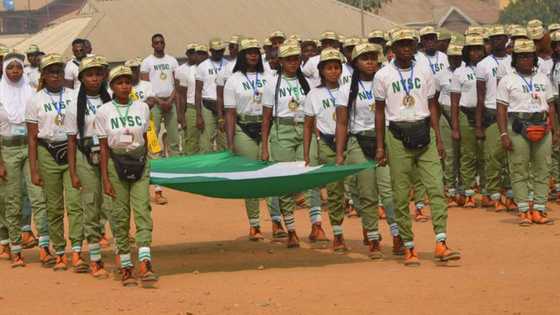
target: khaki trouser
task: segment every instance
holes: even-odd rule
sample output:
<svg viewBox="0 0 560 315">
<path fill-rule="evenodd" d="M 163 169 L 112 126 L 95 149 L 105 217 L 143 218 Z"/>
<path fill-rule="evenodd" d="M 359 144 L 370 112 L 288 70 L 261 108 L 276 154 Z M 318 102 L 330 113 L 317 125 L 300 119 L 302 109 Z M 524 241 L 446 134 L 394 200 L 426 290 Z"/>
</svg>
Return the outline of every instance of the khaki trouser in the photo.
<svg viewBox="0 0 560 315">
<path fill-rule="evenodd" d="M 64 216 L 65 204 L 69 222 L 69 237 L 73 251 L 81 251 L 81 246 L 84 239 L 83 213 L 80 204 L 80 199 L 79 190 L 73 188 L 71 182 L 68 165 L 58 165 L 44 146 L 38 145 L 38 152 L 39 171 L 43 181 L 43 190 L 46 202 L 47 211 L 49 236 L 56 254 L 60 255 L 64 253 L 66 245 L 66 241 L 64 235 Z"/>
<path fill-rule="evenodd" d="M 451 107 L 443 105 L 442 107 L 442 113 L 440 119 L 440 130 L 443 143 L 445 147 L 446 157 L 443 161 L 444 179 L 444 185 L 447 189 L 448 196 L 451 197 L 455 195 L 458 186 L 460 173 L 459 170 L 460 147 L 459 142 L 452 140 L 452 129 L 450 123 L 446 117 L 451 117 L 450 108 Z"/>
<path fill-rule="evenodd" d="M 486 189 L 487 193 L 491 196 L 492 200 L 498 200 L 502 189 L 510 188 L 510 182 L 507 163 L 507 155 L 501 144 L 500 133 L 496 122 L 485 129 L 485 134 L 486 138 L 484 144 L 485 159 L 487 184 Z"/>
<path fill-rule="evenodd" d="M 202 105 L 202 115 L 204 122 L 204 130 L 201 132 L 199 144 L 201 153 L 207 153 L 215 151 L 223 151 L 226 147 L 225 133 L 220 130 L 218 124 L 218 117 L 209 110 Z M 214 150 L 214 141 L 216 144 L 216 150 Z M 195 125 L 196 123 L 196 111 L 195 113 Z"/>
<path fill-rule="evenodd" d="M 187 104 L 186 106 L 185 119 L 186 127 L 183 132 L 183 154 L 188 156 L 199 153 L 200 149 L 200 140 L 201 134 L 200 130 L 196 126 L 196 107 L 192 104 Z"/>
<path fill-rule="evenodd" d="M 156 129 L 156 133 L 159 137 L 161 127 L 161 123 L 163 119 L 167 134 L 166 140 L 168 145 L 168 156 L 174 156 L 180 153 L 179 147 L 178 132 L 178 127 L 176 107 L 173 105 L 171 109 L 167 112 L 162 111 L 158 106 L 154 106 L 151 110 L 153 116 L 154 122 Z"/>
<path fill-rule="evenodd" d="M 446 234 L 447 226 L 447 203 L 444 196 L 443 177 L 443 173 L 440 159 L 437 151 L 434 133 L 432 129 L 431 136 L 431 141 L 425 148 L 418 150 L 412 150 L 405 148 L 401 141 L 395 138 L 390 131 L 386 132 L 385 142 L 387 149 L 387 154 L 390 167 L 391 180 L 395 204 L 395 218 L 399 228 L 400 235 L 405 244 L 409 248 L 414 247 L 413 239 L 414 239 L 408 201 L 409 192 L 413 179 L 417 178 L 425 188 L 431 203 L 433 229 L 436 235 L 436 241 L 443 241 L 447 238 Z M 417 173 L 416 177 L 412 176 Z"/>
<path fill-rule="evenodd" d="M 474 189 L 477 185 L 477 175 L 479 178 L 479 187 L 486 187 L 486 177 L 484 155 L 484 143 L 482 140 L 478 140 L 475 135 L 475 127 L 470 124 L 465 114 L 460 111 L 459 114 L 459 120 L 461 137 L 460 142 L 461 147 L 460 166 L 460 171 L 466 196 L 473 196 L 475 192 Z M 482 191 L 480 192 L 483 194 L 486 192 Z"/>
</svg>

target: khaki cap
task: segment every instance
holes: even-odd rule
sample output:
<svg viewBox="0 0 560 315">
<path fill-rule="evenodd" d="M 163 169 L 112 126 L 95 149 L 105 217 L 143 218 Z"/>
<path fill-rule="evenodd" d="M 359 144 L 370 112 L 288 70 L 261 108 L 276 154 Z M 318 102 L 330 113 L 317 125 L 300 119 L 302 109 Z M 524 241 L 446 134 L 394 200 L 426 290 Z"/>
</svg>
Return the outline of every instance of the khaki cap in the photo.
<svg viewBox="0 0 560 315">
<path fill-rule="evenodd" d="M 210 50 L 223 50 L 225 49 L 225 45 L 223 41 L 221 39 L 217 38 L 216 38 L 209 41 L 209 46 Z"/>
<path fill-rule="evenodd" d="M 490 27 L 488 31 L 488 35 L 489 37 L 496 36 L 507 36 L 504 26 L 500 25 L 495 25 L 497 26 Z"/>
<path fill-rule="evenodd" d="M 272 45 L 270 40 L 269 38 L 265 38 L 263 41 L 263 46 L 270 46 Z"/>
<path fill-rule="evenodd" d="M 415 31 L 411 29 L 401 29 L 396 31 L 391 34 L 392 38 L 392 43 L 394 44 L 399 41 L 406 40 L 416 40 Z"/>
<path fill-rule="evenodd" d="M 292 45 L 284 44 L 280 46 L 278 54 L 279 58 L 284 58 L 292 56 L 299 56 L 301 53 L 301 48 L 296 45 Z"/>
<path fill-rule="evenodd" d="M 292 40 L 301 41 L 301 39 L 300 35 L 296 34 L 291 34 L 293 35 L 290 35 L 288 39 Z"/>
<path fill-rule="evenodd" d="M 560 42 L 560 30 L 553 32 L 550 34 L 551 41 L 556 42 Z"/>
<path fill-rule="evenodd" d="M 56 53 L 52 53 L 44 56 L 41 59 L 40 69 L 41 71 L 47 67 L 56 64 L 60 64 L 64 65 L 64 61 L 61 55 Z"/>
<path fill-rule="evenodd" d="M 195 43 L 191 43 L 186 46 L 186 50 L 191 50 L 196 49 L 197 44 Z"/>
<path fill-rule="evenodd" d="M 89 56 L 84 58 L 83 58 L 80 63 L 79 69 L 79 73 L 81 73 L 86 70 L 92 68 L 101 68 L 105 67 L 105 65 L 101 63 L 102 59 L 97 58 L 97 56 Z"/>
<path fill-rule="evenodd" d="M 331 31 L 326 31 L 322 33 L 321 32 L 320 41 L 327 40 L 333 40 L 338 41 L 339 39 L 339 37 L 335 32 Z"/>
<path fill-rule="evenodd" d="M 258 41 L 259 40 L 257 40 L 253 38 L 245 38 L 240 41 L 239 47 L 239 51 L 243 51 L 249 49 L 255 48 L 256 49 L 260 49 L 261 47 Z"/>
<path fill-rule="evenodd" d="M 477 34 L 483 36 L 485 32 L 485 31 L 484 27 L 480 26 L 469 26 L 465 32 L 464 35 L 468 35 Z"/>
<path fill-rule="evenodd" d="M 530 40 L 539 40 L 543 38 L 544 36 L 544 28 L 541 26 L 537 27 L 533 27 L 527 28 L 527 34 Z"/>
<path fill-rule="evenodd" d="M 355 46 L 352 52 L 352 60 L 354 60 L 363 54 L 372 52 L 374 53 L 378 53 L 378 54 L 382 52 L 382 48 L 380 45 L 376 44 L 367 43 L 363 43 Z"/>
<path fill-rule="evenodd" d="M 437 37 L 437 33 L 434 27 L 430 26 L 426 26 L 426 27 L 421 28 L 419 32 L 420 37 L 428 35 L 436 35 Z"/>
<path fill-rule="evenodd" d="M 484 46 L 484 40 L 482 36 L 478 34 L 474 34 L 472 35 L 468 35 L 465 37 L 465 41 L 464 45 L 465 47 L 470 46 Z"/>
<path fill-rule="evenodd" d="M 293 45 L 300 46 L 300 42 L 294 39 L 289 39 L 285 40 L 283 44 L 289 45 Z"/>
<path fill-rule="evenodd" d="M 532 19 L 534 20 L 530 20 L 527 24 L 527 28 L 544 27 L 543 22 L 538 19 Z"/>
<path fill-rule="evenodd" d="M 110 84 L 116 79 L 119 77 L 124 76 L 128 76 L 132 77 L 132 71 L 129 67 L 123 66 L 117 66 L 110 71 L 109 76 L 109 84 Z"/>
<path fill-rule="evenodd" d="M 383 31 L 379 30 L 372 30 L 368 35 L 368 39 L 373 39 L 378 38 L 385 39 L 385 33 Z"/>
<path fill-rule="evenodd" d="M 40 50 L 39 46 L 35 44 L 31 44 L 26 51 L 26 54 L 30 54 L 39 53 L 40 51 Z"/>
<path fill-rule="evenodd" d="M 548 30 L 549 32 L 553 32 L 559 30 L 560 30 L 560 24 L 558 23 L 553 23 L 548 26 Z"/>
<path fill-rule="evenodd" d="M 513 52 L 516 53 L 532 53 L 536 52 L 536 50 L 535 45 L 533 41 L 528 39 L 519 39 L 514 42 Z"/>
<path fill-rule="evenodd" d="M 233 35 L 230 39 L 228 43 L 231 44 L 239 44 L 241 37 L 240 35 Z"/>
<path fill-rule="evenodd" d="M 349 37 L 351 38 L 347 38 L 343 43 L 343 48 L 354 46 L 358 45 L 360 43 L 360 39 L 356 37 Z"/>
<path fill-rule="evenodd" d="M 453 36 L 453 34 L 451 32 L 446 29 L 440 29 L 439 33 L 438 34 L 438 40 L 451 40 Z"/>
<path fill-rule="evenodd" d="M 462 54 L 463 46 L 451 44 L 448 47 L 447 51 L 447 55 L 450 56 L 462 56 Z"/>
<path fill-rule="evenodd" d="M 521 26 L 519 26 L 511 29 L 510 36 L 513 37 L 524 37 L 528 38 L 528 32 L 526 28 Z"/>
<path fill-rule="evenodd" d="M 8 52 L 8 53 L 4 55 L 4 60 L 12 59 L 13 58 L 18 59 L 23 62 L 25 60 L 25 56 L 14 49 Z"/>
<path fill-rule="evenodd" d="M 131 59 L 130 59 L 125 62 L 124 66 L 127 67 L 132 68 L 136 67 L 140 67 L 142 62 L 142 59 L 138 57 L 135 58 Z"/>
<path fill-rule="evenodd" d="M 207 46 L 204 44 L 197 44 L 195 48 L 195 52 L 208 52 L 208 46 Z"/>
<path fill-rule="evenodd" d="M 276 38 L 281 38 L 286 39 L 286 36 L 284 32 L 277 30 L 279 31 L 275 31 L 270 34 L 269 39 Z"/>
<path fill-rule="evenodd" d="M 327 49 L 322 50 L 320 56 L 320 63 L 332 60 L 336 60 L 342 62 L 344 61 L 343 57 L 339 50 L 331 48 L 327 48 Z"/>
</svg>

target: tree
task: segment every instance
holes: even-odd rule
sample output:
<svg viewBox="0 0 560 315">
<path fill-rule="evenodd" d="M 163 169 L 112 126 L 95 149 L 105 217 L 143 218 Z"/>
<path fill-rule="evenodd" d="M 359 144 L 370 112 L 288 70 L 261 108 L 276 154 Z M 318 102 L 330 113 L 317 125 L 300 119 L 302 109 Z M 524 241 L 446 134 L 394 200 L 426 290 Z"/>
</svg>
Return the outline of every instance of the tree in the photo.
<svg viewBox="0 0 560 315">
<path fill-rule="evenodd" d="M 387 2 L 387 0 L 363 0 L 364 10 L 367 11 L 372 12 L 382 7 L 381 6 L 382 2 Z M 355 7 L 360 8 L 361 2 L 361 0 L 339 0 L 342 2 L 351 5 Z"/>
<path fill-rule="evenodd" d="M 503 11 L 500 16 L 500 22 L 506 24 L 526 24 L 529 20 L 538 19 L 542 21 L 545 25 L 553 23 L 560 23 L 560 0 L 518 0 L 516 1 L 511 1 L 509 5 Z"/>
</svg>

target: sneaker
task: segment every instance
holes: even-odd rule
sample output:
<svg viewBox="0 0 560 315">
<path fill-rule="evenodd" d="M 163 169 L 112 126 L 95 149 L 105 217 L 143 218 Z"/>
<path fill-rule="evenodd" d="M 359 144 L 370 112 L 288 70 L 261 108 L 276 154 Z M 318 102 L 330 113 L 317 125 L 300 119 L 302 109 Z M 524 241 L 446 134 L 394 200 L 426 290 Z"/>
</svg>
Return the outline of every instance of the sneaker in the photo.
<svg viewBox="0 0 560 315">
<path fill-rule="evenodd" d="M 527 212 L 520 212 L 519 217 L 520 218 L 519 225 L 525 227 L 531 226 L 532 224 L 532 219 L 531 214 L 528 210 Z"/>
<path fill-rule="evenodd" d="M 300 248 L 299 239 L 295 231 L 288 231 L 288 236 L 287 247 L 290 248 Z"/>
<path fill-rule="evenodd" d="M 322 227 L 322 223 L 320 222 L 316 222 L 318 223 L 312 224 L 311 231 L 308 237 L 308 238 L 312 243 L 319 242 L 328 242 L 329 240 L 326 235 Z"/>
<path fill-rule="evenodd" d="M 10 247 L 7 243 L 7 245 L 0 245 L 0 260 L 11 260 L 11 252 Z"/>
<path fill-rule="evenodd" d="M 65 254 L 61 254 L 63 255 L 58 255 L 56 256 L 56 260 L 53 269 L 55 271 L 66 271 L 67 269 L 67 258 Z"/>
<path fill-rule="evenodd" d="M 404 255 L 404 244 L 400 236 L 394 236 L 393 239 L 393 247 L 392 252 L 393 250 L 393 255 L 399 256 Z"/>
<path fill-rule="evenodd" d="M 28 249 L 33 248 L 38 245 L 38 241 L 34 234 L 30 231 L 25 231 L 27 232 L 22 232 L 21 236 L 22 240 L 21 245 L 23 249 Z"/>
<path fill-rule="evenodd" d="M 121 283 L 126 287 L 132 287 L 137 286 L 137 281 L 133 273 L 133 267 L 125 267 L 127 268 L 122 268 L 120 269 L 121 279 Z"/>
<path fill-rule="evenodd" d="M 548 225 L 553 224 L 553 220 L 542 215 L 544 214 L 540 211 L 531 211 L 531 214 L 530 214 L 532 222 L 536 224 L 546 224 Z"/>
<path fill-rule="evenodd" d="M 287 234 L 284 229 L 281 222 L 274 222 L 273 220 L 272 225 L 272 233 L 273 241 L 275 241 L 286 238 L 287 236 Z"/>
<path fill-rule="evenodd" d="M 435 253 L 434 255 L 435 259 L 443 262 L 461 259 L 461 255 L 458 251 L 454 251 L 448 248 L 445 241 L 441 241 L 443 242 L 437 242 L 435 249 Z"/>
<path fill-rule="evenodd" d="M 158 205 L 164 205 L 168 203 L 168 201 L 166 197 L 164 197 L 162 191 L 157 191 L 156 193 L 155 191 L 154 202 Z"/>
<path fill-rule="evenodd" d="M 491 200 L 489 196 L 485 195 L 484 194 L 481 198 L 481 207 L 484 208 L 492 207 L 494 204 L 492 200 Z"/>
<path fill-rule="evenodd" d="M 259 227 L 250 227 L 249 236 L 249 240 L 252 241 L 260 241 L 264 240 L 264 237 L 261 232 Z"/>
<path fill-rule="evenodd" d="M 143 287 L 145 288 L 149 288 L 153 287 L 158 280 L 158 276 L 156 275 L 152 269 L 151 261 L 149 260 L 144 260 L 140 263 L 139 270 L 139 276 Z"/>
<path fill-rule="evenodd" d="M 11 266 L 12 268 L 25 267 L 25 262 L 24 264 L 23 258 L 21 253 L 17 253 L 12 255 L 12 262 Z"/>
<path fill-rule="evenodd" d="M 108 278 L 109 274 L 105 269 L 102 261 L 92 261 L 94 262 L 90 262 L 90 267 L 89 265 L 90 272 L 93 277 L 97 279 L 104 279 Z"/>
<path fill-rule="evenodd" d="M 73 252 L 72 255 L 72 268 L 75 273 L 85 273 L 89 272 L 89 267 L 87 263 L 82 259 L 80 253 L 78 252 Z"/>
<path fill-rule="evenodd" d="M 370 240 L 368 257 L 373 260 L 379 260 L 384 258 L 382 251 L 381 253 L 380 242 L 377 240 L 373 240 L 375 241 L 371 241 Z"/>
<path fill-rule="evenodd" d="M 384 206 L 378 206 L 378 215 L 380 220 L 384 220 L 387 219 L 386 211 L 385 210 Z"/>
<path fill-rule="evenodd" d="M 40 261 L 42 265 L 42 267 L 49 268 L 53 267 L 57 261 L 55 257 L 51 255 L 51 254 L 48 247 L 40 247 L 39 254 Z"/>
<path fill-rule="evenodd" d="M 348 247 L 346 246 L 345 241 L 343 235 L 335 235 L 333 239 L 333 251 L 336 253 L 343 254 L 349 251 Z"/>
<path fill-rule="evenodd" d="M 404 250 L 404 254 L 405 258 L 404 265 L 408 267 L 416 267 L 420 266 L 420 262 L 418 257 L 414 248 L 406 248 L 405 246 Z"/>
<path fill-rule="evenodd" d="M 473 196 L 470 196 L 466 197 L 464 205 L 465 208 L 476 208 L 476 204 L 475 200 Z"/>
</svg>

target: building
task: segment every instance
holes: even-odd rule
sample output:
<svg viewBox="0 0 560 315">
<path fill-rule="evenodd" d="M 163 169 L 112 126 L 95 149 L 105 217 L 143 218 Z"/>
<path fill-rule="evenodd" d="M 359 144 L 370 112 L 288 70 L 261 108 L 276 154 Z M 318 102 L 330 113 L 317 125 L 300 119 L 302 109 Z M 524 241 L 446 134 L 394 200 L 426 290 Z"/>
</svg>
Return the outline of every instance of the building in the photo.
<svg viewBox="0 0 560 315">
<path fill-rule="evenodd" d="M 27 34 L 36 33 L 57 19 L 79 10 L 87 0 L 13 0 L 14 4 L 13 10 L 7 11 L 4 6 L 0 6 L 0 34 Z"/>
</svg>

